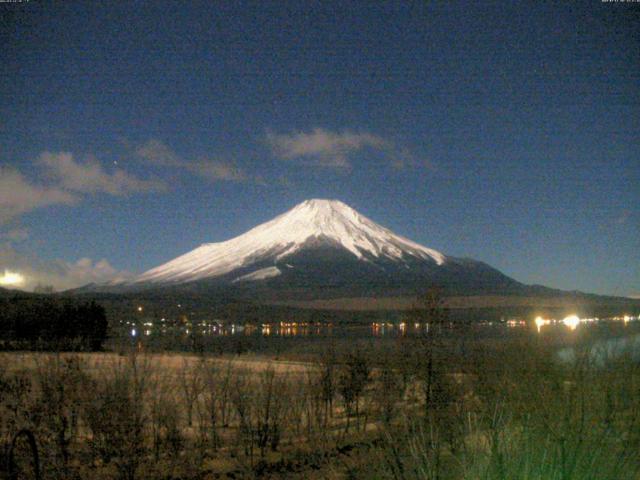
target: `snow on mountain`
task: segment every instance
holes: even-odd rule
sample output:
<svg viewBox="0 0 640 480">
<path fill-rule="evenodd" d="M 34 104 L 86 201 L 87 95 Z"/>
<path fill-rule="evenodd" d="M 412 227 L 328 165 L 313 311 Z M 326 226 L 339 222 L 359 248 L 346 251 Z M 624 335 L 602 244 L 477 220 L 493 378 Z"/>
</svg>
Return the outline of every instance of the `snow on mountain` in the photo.
<svg viewBox="0 0 640 480">
<path fill-rule="evenodd" d="M 278 267 L 273 266 L 271 267 L 267 267 L 245 275 L 243 275 L 233 280 L 232 283 L 235 283 L 245 281 L 253 281 L 260 280 L 277 276 L 282 273 Z"/>
<path fill-rule="evenodd" d="M 259 262 L 269 260 L 276 262 L 304 248 L 315 241 L 330 243 L 344 248 L 359 260 L 367 261 L 372 257 L 401 261 L 406 257 L 412 257 L 442 265 L 446 260 L 445 255 L 396 234 L 370 220 L 342 202 L 335 200 L 312 199 L 299 204 L 287 212 L 266 223 L 260 225 L 237 237 L 224 242 L 204 244 L 190 252 L 140 275 L 134 282 L 169 283 L 180 283 L 221 276 L 240 268 L 244 268 Z M 236 281 L 268 278 L 282 273 L 274 265 L 240 277 Z"/>
</svg>

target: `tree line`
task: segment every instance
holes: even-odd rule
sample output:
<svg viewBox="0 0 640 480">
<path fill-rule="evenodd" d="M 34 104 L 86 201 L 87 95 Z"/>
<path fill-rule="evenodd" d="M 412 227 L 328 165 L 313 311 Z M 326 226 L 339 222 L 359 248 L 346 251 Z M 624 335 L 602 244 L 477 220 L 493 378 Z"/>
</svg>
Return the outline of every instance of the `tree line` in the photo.
<svg viewBox="0 0 640 480">
<path fill-rule="evenodd" d="M 100 350 L 107 336 L 108 325 L 105 309 L 95 302 L 83 302 L 57 298 L 37 297 L 0 299 L 0 346 L 4 349 L 52 349 L 75 350 Z"/>
</svg>

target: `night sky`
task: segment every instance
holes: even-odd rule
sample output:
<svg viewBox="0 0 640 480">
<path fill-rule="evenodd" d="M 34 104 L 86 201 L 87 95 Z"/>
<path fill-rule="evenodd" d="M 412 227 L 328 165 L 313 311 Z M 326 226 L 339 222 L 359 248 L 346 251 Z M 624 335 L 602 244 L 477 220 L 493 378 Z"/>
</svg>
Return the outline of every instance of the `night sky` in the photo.
<svg viewBox="0 0 640 480">
<path fill-rule="evenodd" d="M 45 2 L 0 3 L 0 283 L 29 290 L 39 283 L 62 288 L 139 273 L 205 243 L 229 239 L 309 198 L 337 198 L 391 230 L 447 254 L 482 260 L 522 282 L 615 295 L 640 295 L 640 3 L 578 2 L 201 2 Z"/>
</svg>

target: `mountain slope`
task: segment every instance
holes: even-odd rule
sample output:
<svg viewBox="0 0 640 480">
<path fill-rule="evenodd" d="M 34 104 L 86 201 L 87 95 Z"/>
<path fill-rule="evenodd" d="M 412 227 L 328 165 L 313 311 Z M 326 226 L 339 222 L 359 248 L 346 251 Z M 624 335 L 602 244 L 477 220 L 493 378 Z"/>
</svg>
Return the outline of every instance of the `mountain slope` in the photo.
<svg viewBox="0 0 640 480">
<path fill-rule="evenodd" d="M 521 293 L 526 287 L 486 264 L 472 260 L 451 257 L 407 239 L 372 221 L 340 201 L 313 199 L 301 203 L 285 213 L 234 238 L 224 242 L 204 244 L 192 251 L 142 274 L 130 282 L 89 288 L 88 291 L 126 291 L 149 290 L 270 299 L 334 298 L 344 296 L 381 296 L 413 294 L 431 285 L 443 286 L 450 294 Z"/>
<path fill-rule="evenodd" d="M 320 200 L 308 200 L 270 221 L 226 242 L 206 244 L 165 264 L 144 273 L 136 279 L 136 283 L 181 283 L 225 275 L 234 270 L 267 260 L 275 263 L 307 248 L 330 245 L 343 248 L 359 260 L 385 259 L 398 260 L 408 257 L 434 262 L 439 265 L 445 263 L 445 256 L 439 252 L 422 246 L 396 234 L 363 216 L 340 201 Z"/>
</svg>

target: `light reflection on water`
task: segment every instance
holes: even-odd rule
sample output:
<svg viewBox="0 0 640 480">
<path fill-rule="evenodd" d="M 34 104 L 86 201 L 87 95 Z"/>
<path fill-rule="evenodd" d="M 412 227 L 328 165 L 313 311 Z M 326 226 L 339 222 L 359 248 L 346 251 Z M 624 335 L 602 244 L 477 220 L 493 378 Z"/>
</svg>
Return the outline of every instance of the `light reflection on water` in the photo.
<svg viewBox="0 0 640 480">
<path fill-rule="evenodd" d="M 265 323 L 261 325 L 260 330 L 261 335 L 266 336 L 281 336 L 285 337 L 306 336 L 314 335 L 319 336 L 327 336 L 332 334 L 333 330 L 333 323 L 324 323 L 286 322 L 280 322 L 278 323 Z M 248 325 L 244 332 L 249 335 L 257 333 L 257 328 Z"/>
<path fill-rule="evenodd" d="M 395 321 L 397 322 L 373 322 L 369 324 L 347 325 L 335 325 L 331 323 L 277 322 L 254 325 L 235 326 L 231 328 L 220 327 L 212 334 L 219 335 L 255 335 L 285 337 L 308 336 L 327 336 L 349 334 L 360 336 L 385 337 L 390 336 L 406 336 L 427 334 L 436 327 L 428 322 Z M 587 324 L 602 322 L 619 322 L 625 325 L 640 320 L 640 316 L 626 316 L 601 318 L 593 317 L 579 317 L 575 315 L 569 315 L 561 319 L 536 317 L 535 319 L 521 319 L 515 318 L 496 321 L 485 321 L 473 322 L 472 328 L 477 329 L 487 328 L 515 330 L 529 330 L 543 333 L 548 330 L 562 328 L 569 331 L 574 331 Z M 443 331 L 454 330 L 470 325 L 457 322 L 445 322 L 437 326 Z"/>
<path fill-rule="evenodd" d="M 174 334 L 190 336 L 195 335 L 206 337 L 235 336 L 294 337 L 328 336 L 387 337 L 415 336 L 429 334 L 436 328 L 441 332 L 506 332 L 521 333 L 532 332 L 544 336 L 549 334 L 553 335 L 563 332 L 579 332 L 590 324 L 618 324 L 626 326 L 633 324 L 639 325 L 640 316 L 626 315 L 606 318 L 590 317 L 583 317 L 573 314 L 558 319 L 539 316 L 532 318 L 512 318 L 496 320 L 462 322 L 458 321 L 447 321 L 435 325 L 428 322 L 419 322 L 403 320 L 354 324 L 340 324 L 313 322 L 272 322 L 257 324 L 226 324 L 215 321 L 206 321 L 170 328 L 163 323 L 155 326 L 152 321 L 144 323 L 144 330 L 140 329 L 140 336 Z M 127 322 L 131 337 L 137 335 L 136 324 Z"/>
<path fill-rule="evenodd" d="M 538 333 L 542 333 L 543 327 L 562 324 L 571 330 L 575 330 L 582 324 L 588 324 L 602 322 L 620 322 L 625 325 L 640 320 L 640 316 L 626 315 L 600 318 L 598 317 L 582 317 L 582 318 L 575 314 L 572 314 L 565 317 L 560 320 L 552 318 L 544 318 L 540 316 L 535 318 L 534 323 Z"/>
</svg>

